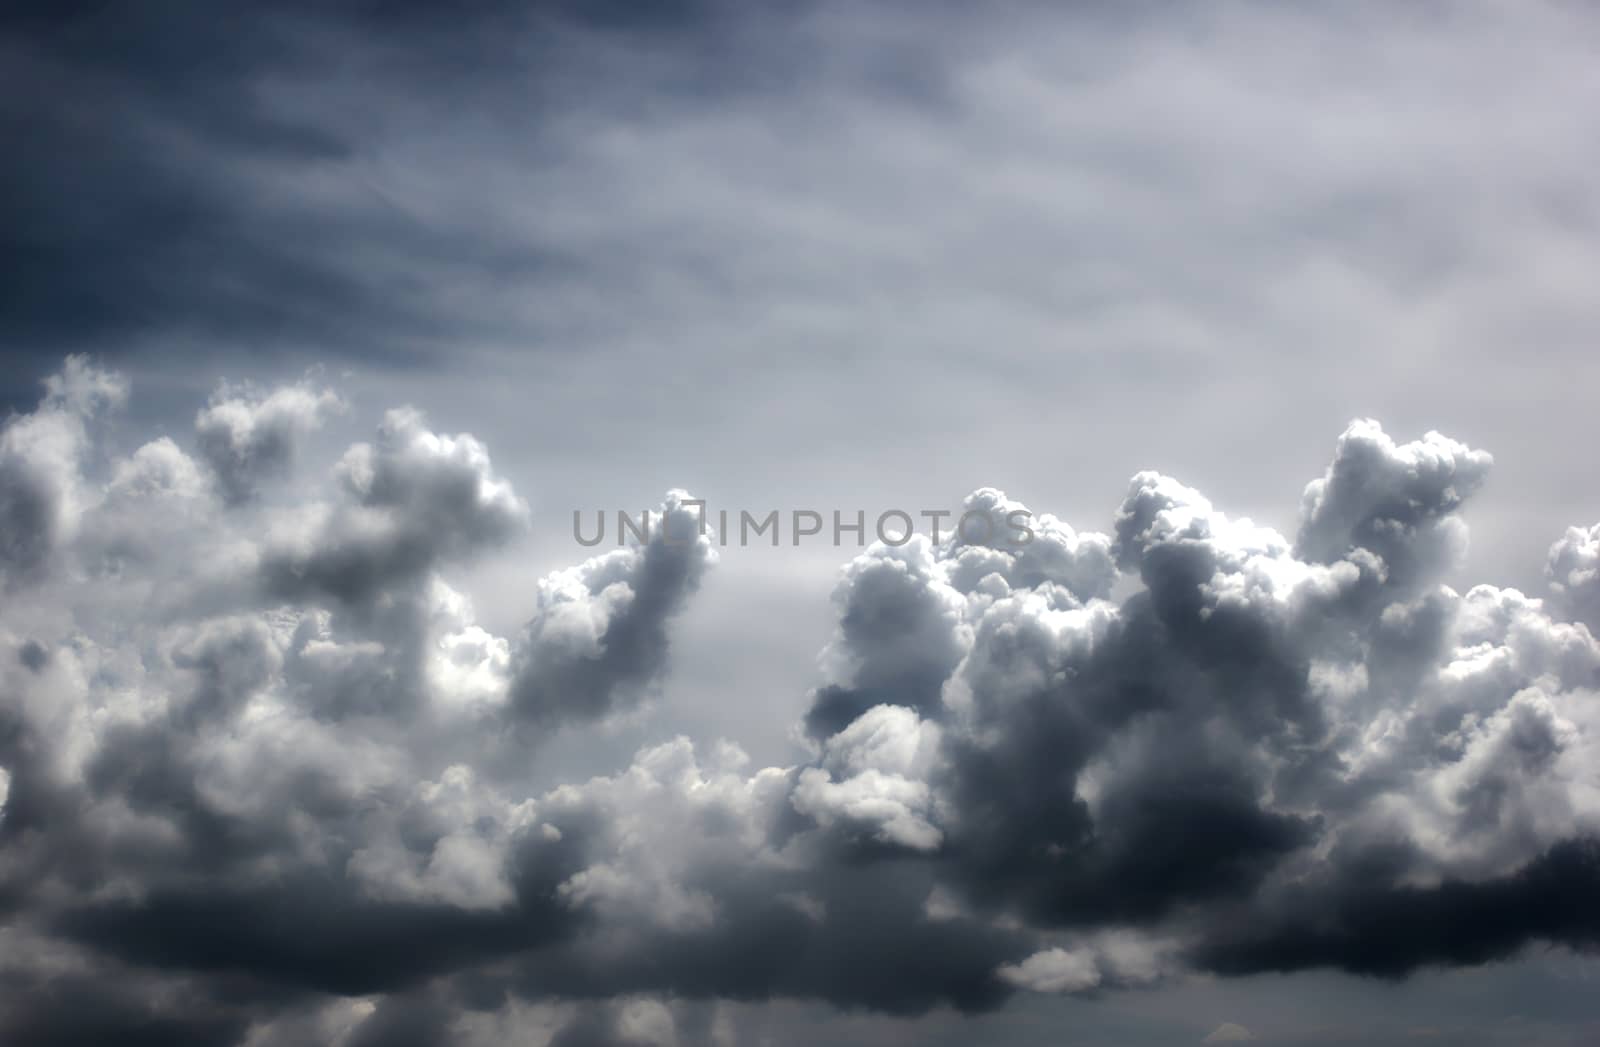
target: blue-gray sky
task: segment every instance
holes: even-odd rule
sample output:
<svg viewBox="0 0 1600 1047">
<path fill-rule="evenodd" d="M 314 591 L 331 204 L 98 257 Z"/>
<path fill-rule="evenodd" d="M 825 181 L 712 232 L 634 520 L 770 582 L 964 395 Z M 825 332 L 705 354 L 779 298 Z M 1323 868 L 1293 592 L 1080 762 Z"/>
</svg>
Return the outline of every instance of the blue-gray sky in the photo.
<svg viewBox="0 0 1600 1047">
<path fill-rule="evenodd" d="M 0 936 L 0 1027 L 27 1042 L 366 1043 L 919 1042 L 1185 1044 L 1237 1024 L 1263 1043 L 1585 1043 L 1600 1020 L 1582 988 L 1598 917 L 1530 899 L 1591 882 L 1598 782 L 1583 773 L 1595 695 L 1596 558 L 1600 281 L 1600 17 L 1581 3 L 1200 4 L 484 3 L 462 4 L 16 4 L 0 27 L 0 405 L 11 412 L 0 462 L 5 669 L 0 675 Z M 1055 561 L 996 563 L 1000 600 L 960 548 L 795 546 L 625 552 L 586 567 L 571 513 L 652 507 L 678 487 L 730 511 L 952 509 L 986 486 L 1070 525 Z M 328 926 L 325 936 L 240 919 L 252 909 Z M 1028 686 L 1016 662 L 1037 644 L 1045 671 Z M 585 936 L 605 930 L 634 957 L 624 964 Z"/>
</svg>

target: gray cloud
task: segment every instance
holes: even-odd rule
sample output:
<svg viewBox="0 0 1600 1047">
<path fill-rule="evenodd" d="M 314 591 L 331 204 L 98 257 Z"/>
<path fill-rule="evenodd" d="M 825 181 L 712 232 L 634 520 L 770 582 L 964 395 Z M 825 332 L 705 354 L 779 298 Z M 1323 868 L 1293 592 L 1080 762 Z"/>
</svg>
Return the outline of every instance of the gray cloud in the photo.
<svg viewBox="0 0 1600 1047">
<path fill-rule="evenodd" d="M 35 411 L 6 419 L 0 434 L 0 579 L 9 584 L 40 577 L 55 549 L 76 526 L 83 496 L 73 482 L 86 448 L 88 422 L 97 411 L 120 402 L 127 392 L 121 380 L 76 356 L 69 358 L 63 370 L 46 380 L 46 394 Z"/>
<path fill-rule="evenodd" d="M 666 624 L 698 587 L 707 568 L 716 561 L 713 538 L 686 491 L 672 491 L 660 508 L 642 519 L 651 530 L 646 543 L 600 555 L 579 566 L 540 580 L 536 613 L 513 650 L 511 699 L 513 715 L 527 722 L 557 724 L 565 721 L 601 719 L 635 701 L 664 671 L 667 648 Z"/>
<path fill-rule="evenodd" d="M 1585 944 L 1587 903 L 1545 908 L 1587 878 L 1596 605 L 1584 573 L 1599 503 L 1573 472 L 1574 450 L 1596 443 L 1594 127 L 1593 14 L 1572 5 L 1463 3 L 1445 19 L 1376 2 L 1292 11 L 1229 3 L 1178 13 L 1138 5 L 878 6 L 795 4 L 280 5 L 244 14 L 195 3 L 10 5 L 0 20 L 0 132 L 26 145 L 0 175 L 0 407 L 18 410 L 0 466 L 0 1040 L 499 1043 L 573 1037 L 677 1041 L 759 1042 L 1194 1041 L 1228 1017 L 1277 1042 L 1407 1042 L 1406 1023 L 1467 1043 L 1573 1042 L 1593 1005 L 1550 970 L 1583 962 L 1524 943 Z M 985 545 L 874 550 L 847 567 L 829 637 L 827 553 L 733 551 L 692 597 L 692 559 L 639 617 L 605 573 L 572 566 L 565 510 L 647 497 L 681 481 L 720 505 L 930 505 L 990 483 L 1077 522 L 1010 561 Z M 320 486 L 347 420 L 330 418 L 276 476 L 207 449 L 189 424 L 219 380 L 252 411 L 318 362 L 363 430 L 383 405 L 418 402 L 441 442 L 466 429 L 540 511 L 518 521 L 408 473 L 411 496 Z M 35 381 L 68 350 L 99 351 L 135 374 L 127 412 L 35 403 Z M 1191 980 L 1191 971 L 1344 970 L 1384 975 L 1510 956 L 1516 965 L 1417 978 L 1393 994 L 1330 974 Z M 542 607 L 541 578 L 589 628 L 580 644 Z M 627 593 L 644 592 L 643 550 L 622 559 Z M 1361 425 L 1324 455 L 1345 420 L 1374 415 L 1395 437 Z M 1145 468 L 1116 513 L 1107 495 Z"/>
<path fill-rule="evenodd" d="M 385 416 L 375 443 L 354 445 L 337 465 L 345 499 L 325 512 L 308 511 L 264 558 L 263 571 L 268 588 L 290 595 L 318 594 L 348 605 L 369 605 L 397 587 L 407 586 L 422 578 L 442 560 L 461 557 L 503 541 L 525 524 L 528 509 L 505 481 L 494 474 L 485 448 L 470 435 L 444 436 L 428 430 L 420 413 L 410 409 L 394 409 Z"/>
<path fill-rule="evenodd" d="M 564 58 L 580 49 L 624 65 L 634 53 L 657 47 L 677 65 L 701 60 L 699 26 L 732 42 L 739 22 L 713 4 L 676 3 L 638 12 L 628 5 L 477 3 L 446 16 L 419 4 L 292 3 L 225 19 L 207 4 L 182 0 L 135 12 L 81 3 L 11 5 L 0 23 L 9 103 L 0 109 L 0 128 L 9 140 L 29 142 L 29 163 L 9 166 L 3 177 L 5 242 L 0 246 L 3 342 L 22 375 L 31 378 L 62 350 L 77 348 L 130 356 L 144 349 L 193 362 L 217 352 L 241 356 L 262 345 L 304 359 L 344 358 L 432 368 L 431 353 L 471 332 L 504 331 L 489 311 L 459 308 L 442 284 L 483 281 L 508 288 L 532 274 L 569 275 L 584 264 L 558 247 L 440 221 L 382 185 L 378 124 L 359 111 L 382 99 L 428 110 L 443 90 L 472 105 L 490 82 L 517 88 L 519 108 L 536 118 L 551 107 L 573 74 Z M 301 94 L 312 83 L 354 104 L 328 106 Z M 28 391 L 6 379 L 2 402 L 22 402 Z"/>
<path fill-rule="evenodd" d="M 0 971 L 14 988 L 0 1030 L 50 1043 L 126 1029 L 185 1042 L 240 1043 L 247 1027 L 288 1042 L 473 1043 L 537 1012 L 552 1042 L 652 1043 L 712 1034 L 716 1000 L 810 1000 L 901 1015 L 994 1009 L 1016 993 L 1095 995 L 1187 976 L 1328 967 L 1394 977 L 1424 965 L 1485 963 L 1535 943 L 1593 946 L 1600 811 L 1591 800 L 1600 646 L 1587 629 L 1515 590 L 1443 586 L 1465 533 L 1458 512 L 1487 469 L 1488 456 L 1435 434 L 1407 443 L 1359 421 L 1337 442 L 1329 472 L 1307 490 L 1298 542 L 1221 511 L 1196 490 L 1152 471 L 1135 476 L 1107 535 L 1034 516 L 1035 540 L 1019 549 L 950 536 L 868 548 L 839 575 L 837 624 L 802 726 L 813 755 L 797 765 L 754 768 L 733 742 L 648 744 L 623 769 L 547 788 L 529 784 L 549 732 L 631 713 L 669 671 L 669 627 L 717 557 L 686 494 L 670 492 L 649 540 L 546 575 L 520 636 L 488 631 L 440 574 L 466 558 L 490 556 L 527 523 L 528 509 L 472 435 L 440 435 L 406 408 L 340 457 L 328 501 L 284 506 L 209 497 L 183 447 L 160 437 L 124 456 L 96 441 L 80 411 L 122 383 L 75 361 L 6 435 L 20 449 L 47 423 L 61 435 L 73 524 L 52 533 L 50 572 L 35 578 L 33 613 L 0 617 L 14 659 L 1 672 L 0 905 L 19 944 Z M 229 556 L 202 575 L 141 545 L 137 515 L 165 517 Z M 1581 589 L 1585 531 L 1572 529 L 1551 554 L 1557 597 Z M 189 590 L 154 618 L 132 615 L 152 583 Z M 965 504 L 1001 520 L 1024 507 L 987 487 Z M 115 973 L 147 988 L 125 995 L 91 987 Z M 103 565 L 111 535 L 126 549 L 114 572 Z"/>
<path fill-rule="evenodd" d="M 326 415 L 340 406 L 340 401 L 330 390 L 316 391 L 305 385 L 284 387 L 264 396 L 253 397 L 222 389 L 198 415 L 195 424 L 199 454 L 212 470 L 226 501 L 236 504 L 252 499 L 260 482 L 287 472 L 293 460 L 296 443 L 321 423 Z"/>
</svg>

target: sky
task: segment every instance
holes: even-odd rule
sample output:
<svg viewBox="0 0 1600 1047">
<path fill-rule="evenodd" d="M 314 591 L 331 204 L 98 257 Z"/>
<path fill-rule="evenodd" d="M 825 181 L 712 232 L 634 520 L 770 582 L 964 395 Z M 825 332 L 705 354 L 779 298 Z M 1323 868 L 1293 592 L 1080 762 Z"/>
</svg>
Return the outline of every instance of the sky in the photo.
<svg viewBox="0 0 1600 1047">
<path fill-rule="evenodd" d="M 872 1044 L 1586 1044 L 1600 1037 L 1600 906 L 1600 491 L 1593 482 L 1600 325 L 1600 15 L 1584 3 L 1114 4 L 559 2 L 208 4 L 13 3 L 0 18 L 0 882 L 0 1043 L 388 1047 Z M 777 511 L 779 538 L 741 541 L 739 517 Z M 619 545 L 617 512 L 657 527 Z"/>
</svg>

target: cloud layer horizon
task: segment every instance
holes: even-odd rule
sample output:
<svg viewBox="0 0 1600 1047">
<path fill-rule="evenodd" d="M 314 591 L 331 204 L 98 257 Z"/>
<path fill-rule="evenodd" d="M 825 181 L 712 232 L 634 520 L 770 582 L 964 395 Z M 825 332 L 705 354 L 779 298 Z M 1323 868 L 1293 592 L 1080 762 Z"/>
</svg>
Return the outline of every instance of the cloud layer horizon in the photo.
<svg viewBox="0 0 1600 1047">
<path fill-rule="evenodd" d="M 589 1043 L 732 1042 L 708 1003 L 798 999 L 892 1014 L 999 1009 L 1017 993 L 1103 994 L 1192 976 L 1326 969 L 1397 979 L 1423 967 L 1486 964 L 1536 944 L 1590 949 L 1600 936 L 1600 527 L 1551 526 L 1547 594 L 1442 583 L 1465 552 L 1464 505 L 1487 479 L 1492 457 L 1433 431 L 1404 443 L 1363 419 L 1339 435 L 1326 471 L 1304 488 L 1294 537 L 1228 514 L 1169 475 L 1137 473 L 1102 533 L 1035 512 L 1035 540 L 1021 549 L 918 536 L 900 547 L 873 544 L 843 566 L 834 593 L 838 624 L 813 680 L 773 680 L 773 691 L 808 691 L 804 763 L 754 768 L 734 739 L 663 737 L 611 772 L 545 789 L 530 784 L 541 753 L 660 699 L 676 618 L 714 575 L 715 536 L 618 548 L 546 575 L 527 596 L 524 628 L 496 636 L 448 579 L 526 533 L 532 512 L 473 435 L 436 432 L 418 408 L 397 406 L 331 464 L 313 460 L 309 438 L 350 403 L 311 377 L 275 388 L 225 385 L 196 410 L 193 429 L 122 447 L 106 421 L 131 395 L 125 376 L 70 356 L 31 412 L 11 416 L 0 433 L 0 985 L 0 1041 L 391 1045 L 504 1043 L 507 1028 L 539 1026 L 538 1043 Z M 1002 522 L 1022 505 L 981 487 L 963 505 Z M 660 509 L 691 531 L 690 493 L 671 490 Z"/>
</svg>

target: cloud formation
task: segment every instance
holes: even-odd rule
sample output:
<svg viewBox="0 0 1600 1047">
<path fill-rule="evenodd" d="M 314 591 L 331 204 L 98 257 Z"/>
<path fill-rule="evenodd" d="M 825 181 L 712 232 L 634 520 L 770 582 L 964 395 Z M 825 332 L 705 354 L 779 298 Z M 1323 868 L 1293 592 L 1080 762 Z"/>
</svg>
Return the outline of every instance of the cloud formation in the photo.
<svg viewBox="0 0 1600 1047">
<path fill-rule="evenodd" d="M 249 499 L 265 468 L 320 475 L 288 447 L 338 397 L 299 386 L 212 401 L 188 449 L 171 435 L 123 451 L 94 422 L 126 396 L 124 380 L 74 358 L 1 434 L 8 598 L 0 622 L 0 1039 L 15 1042 L 468 1044 L 502 1042 L 513 1025 L 550 1044 L 728 1041 L 717 1001 L 795 999 L 897 1014 L 996 1008 L 1017 992 L 1099 994 L 1188 976 L 1330 968 L 1397 978 L 1421 966 L 1493 962 L 1537 941 L 1585 949 L 1600 940 L 1600 646 L 1592 633 L 1596 529 L 1570 528 L 1550 551 L 1548 599 L 1482 584 L 1460 592 L 1441 583 L 1465 549 L 1461 508 L 1486 479 L 1491 457 L 1436 433 L 1406 442 L 1361 419 L 1337 440 L 1328 470 L 1305 489 L 1296 538 L 1228 514 L 1176 478 L 1140 472 L 1100 534 L 1039 514 L 1023 547 L 924 537 L 864 550 L 838 575 L 836 624 L 798 732 L 811 756 L 792 766 L 755 767 L 733 741 L 658 740 L 607 773 L 550 787 L 531 784 L 542 753 L 572 731 L 637 710 L 671 670 L 672 624 L 708 577 L 715 546 L 686 492 L 668 492 L 650 539 L 548 574 L 534 589 L 517 635 L 495 636 L 444 575 L 517 542 L 531 514 L 479 439 L 434 431 L 418 410 L 397 407 L 332 466 L 329 488 L 304 503 Z M 983 487 L 963 507 L 1002 520 L 1023 506 Z"/>
<path fill-rule="evenodd" d="M 1600 630 L 1600 524 L 1587 528 L 1569 527 L 1564 535 L 1552 545 L 1548 556 L 1546 572 L 1558 604 L 1574 617 L 1588 624 L 1591 631 Z"/>
<path fill-rule="evenodd" d="M 42 574 L 56 548 L 68 538 L 77 525 L 84 497 L 75 480 L 88 444 L 88 426 L 98 412 L 122 402 L 127 390 L 122 379 L 98 368 L 80 356 L 69 357 L 61 371 L 46 380 L 46 395 L 34 412 L 7 419 L 0 433 L 0 580 L 9 584 Z"/>
<path fill-rule="evenodd" d="M 305 384 L 280 388 L 267 395 L 253 396 L 246 392 L 220 390 L 209 405 L 198 413 L 195 424 L 198 452 L 212 470 L 225 501 L 236 505 L 254 497 L 261 482 L 289 471 L 298 442 L 341 405 L 338 397 L 329 390 L 316 391 Z"/>
<path fill-rule="evenodd" d="M 600 555 L 570 569 L 553 573 L 539 583 L 536 610 L 514 651 L 511 699 L 516 715 L 535 724 L 601 719 L 638 699 L 665 669 L 667 646 L 666 624 L 698 587 L 706 570 L 717 561 L 713 538 L 687 491 L 669 491 L 661 508 L 644 516 L 648 537 L 641 544 Z"/>
</svg>

